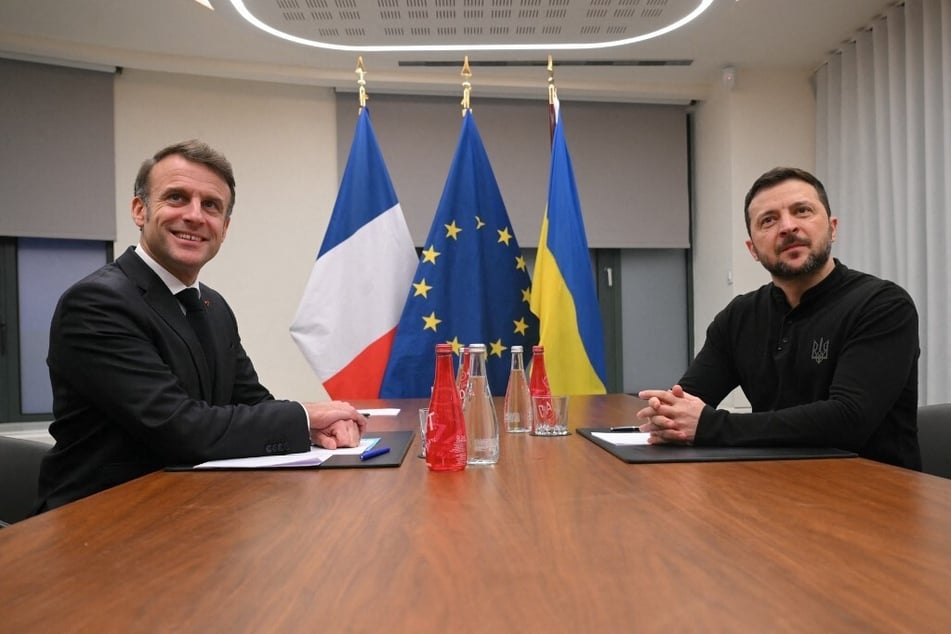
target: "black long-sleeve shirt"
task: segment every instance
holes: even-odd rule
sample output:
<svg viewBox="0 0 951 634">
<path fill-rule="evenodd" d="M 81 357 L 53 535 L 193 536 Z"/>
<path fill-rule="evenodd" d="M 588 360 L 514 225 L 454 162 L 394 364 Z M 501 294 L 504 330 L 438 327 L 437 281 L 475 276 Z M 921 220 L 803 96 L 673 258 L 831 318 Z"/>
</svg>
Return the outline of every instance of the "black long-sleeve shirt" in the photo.
<svg viewBox="0 0 951 634">
<path fill-rule="evenodd" d="M 704 346 L 679 382 L 685 391 L 702 399 L 707 405 L 701 415 L 694 441 L 696 445 L 743 446 L 828 446 L 851 450 L 870 459 L 920 470 L 921 462 L 917 434 L 917 361 L 919 356 L 918 315 L 910 295 L 894 283 L 852 270 L 836 261 L 834 270 L 823 281 L 803 294 L 799 305 L 792 309 L 782 291 L 771 283 L 734 299 L 710 324 Z M 751 404 L 753 413 L 734 413 L 713 408 L 735 387 L 740 385 Z"/>
</svg>

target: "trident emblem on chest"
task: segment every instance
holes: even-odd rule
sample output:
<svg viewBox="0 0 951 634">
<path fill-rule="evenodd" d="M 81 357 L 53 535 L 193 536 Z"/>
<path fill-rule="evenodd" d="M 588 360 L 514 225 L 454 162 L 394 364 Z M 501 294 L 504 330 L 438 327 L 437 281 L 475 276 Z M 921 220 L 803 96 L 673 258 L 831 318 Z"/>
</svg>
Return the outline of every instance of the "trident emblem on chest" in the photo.
<svg viewBox="0 0 951 634">
<path fill-rule="evenodd" d="M 817 365 L 828 359 L 829 341 L 820 338 L 818 341 L 813 340 L 811 357 L 817 364 Z"/>
</svg>

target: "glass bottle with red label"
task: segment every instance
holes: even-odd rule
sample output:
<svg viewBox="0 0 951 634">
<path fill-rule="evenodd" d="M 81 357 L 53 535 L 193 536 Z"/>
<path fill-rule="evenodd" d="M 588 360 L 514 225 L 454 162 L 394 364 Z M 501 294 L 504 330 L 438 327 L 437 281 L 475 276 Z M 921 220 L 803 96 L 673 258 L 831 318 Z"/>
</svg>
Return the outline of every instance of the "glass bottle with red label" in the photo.
<svg viewBox="0 0 951 634">
<path fill-rule="evenodd" d="M 536 345 L 533 350 L 529 388 L 533 403 L 532 412 L 532 430 L 534 434 L 538 425 L 548 429 L 554 425 L 554 416 L 550 404 L 551 391 L 545 365 L 544 346 Z M 547 399 L 535 397 L 548 397 Z"/>
<path fill-rule="evenodd" d="M 460 397 L 453 374 L 452 355 L 452 348 L 450 344 L 436 344 L 435 374 L 426 427 L 426 459 L 428 468 L 433 471 L 455 471 L 465 469 L 467 461 L 467 436 Z"/>
</svg>

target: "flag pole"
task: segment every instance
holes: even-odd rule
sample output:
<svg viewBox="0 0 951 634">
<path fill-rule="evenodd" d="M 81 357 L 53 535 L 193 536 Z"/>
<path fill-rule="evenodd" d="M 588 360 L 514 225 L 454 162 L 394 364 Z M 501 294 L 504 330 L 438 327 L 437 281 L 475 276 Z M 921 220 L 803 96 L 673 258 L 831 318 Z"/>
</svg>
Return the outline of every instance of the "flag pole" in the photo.
<svg viewBox="0 0 951 634">
<path fill-rule="evenodd" d="M 366 70 L 362 56 L 358 56 L 357 67 L 355 70 L 358 76 L 357 84 L 359 88 L 358 92 L 359 96 L 359 105 L 358 114 L 362 112 L 366 105 L 368 98 L 366 91 L 366 82 L 365 78 Z"/>
<path fill-rule="evenodd" d="M 557 93 L 554 81 L 553 59 L 552 55 L 548 55 L 548 62 L 547 66 L 548 74 L 548 89 L 549 111 L 550 137 L 550 143 L 553 142 L 553 138 L 556 122 L 556 111 Z"/>
<path fill-rule="evenodd" d="M 464 117 L 467 111 L 471 110 L 470 104 L 471 84 L 469 80 L 472 76 L 472 73 L 469 64 L 469 60 L 468 56 L 464 56 L 464 64 L 460 74 L 464 79 L 462 83 L 463 91 L 463 97 L 461 102 L 462 110 L 462 116 Z"/>
</svg>

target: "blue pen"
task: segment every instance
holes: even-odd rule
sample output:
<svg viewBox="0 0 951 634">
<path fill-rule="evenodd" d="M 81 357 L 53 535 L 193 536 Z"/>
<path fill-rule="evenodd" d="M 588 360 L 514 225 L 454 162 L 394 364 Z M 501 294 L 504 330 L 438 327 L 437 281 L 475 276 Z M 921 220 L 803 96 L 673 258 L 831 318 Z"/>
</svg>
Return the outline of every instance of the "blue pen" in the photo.
<svg viewBox="0 0 951 634">
<path fill-rule="evenodd" d="M 391 449 L 388 447 L 381 447 L 377 448 L 369 449 L 360 455 L 360 460 L 367 460 L 388 453 Z"/>
</svg>

